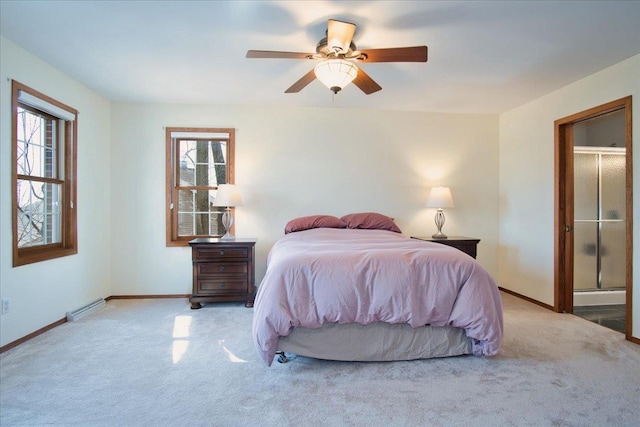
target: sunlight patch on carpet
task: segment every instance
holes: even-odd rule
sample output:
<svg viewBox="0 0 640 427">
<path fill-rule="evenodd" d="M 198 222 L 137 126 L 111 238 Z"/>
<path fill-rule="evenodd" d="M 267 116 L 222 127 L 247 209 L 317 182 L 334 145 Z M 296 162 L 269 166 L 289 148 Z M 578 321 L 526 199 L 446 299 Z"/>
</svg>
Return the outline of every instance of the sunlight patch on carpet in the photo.
<svg viewBox="0 0 640 427">
<path fill-rule="evenodd" d="M 218 343 L 222 348 L 223 350 L 227 355 L 230 361 L 234 363 L 248 363 L 248 361 L 240 358 L 227 348 L 225 344 L 225 340 L 219 340 Z"/>
<path fill-rule="evenodd" d="M 186 352 L 189 345 L 189 341 L 184 339 L 175 339 L 178 338 L 188 338 L 190 335 L 190 329 L 192 318 L 191 316 L 176 316 L 174 321 L 173 336 L 174 340 L 172 348 L 172 359 L 174 364 L 177 364 L 182 358 Z"/>
</svg>

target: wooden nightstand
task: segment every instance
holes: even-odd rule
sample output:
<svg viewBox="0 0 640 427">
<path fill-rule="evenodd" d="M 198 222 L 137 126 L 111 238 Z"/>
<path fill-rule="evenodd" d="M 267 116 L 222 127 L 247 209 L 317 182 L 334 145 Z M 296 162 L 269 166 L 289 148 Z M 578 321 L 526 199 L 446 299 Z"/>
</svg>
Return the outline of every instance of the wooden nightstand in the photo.
<svg viewBox="0 0 640 427">
<path fill-rule="evenodd" d="M 427 241 L 434 242 L 446 245 L 451 246 L 475 258 L 477 254 L 477 245 L 480 241 L 480 239 L 473 238 L 460 236 L 450 236 L 446 239 L 436 239 L 429 236 L 411 236 L 415 239 Z"/>
<path fill-rule="evenodd" d="M 244 301 L 246 307 L 253 307 L 255 291 L 254 286 L 254 276 L 255 272 L 254 259 L 256 239 L 245 239 L 223 240 L 215 238 L 198 238 L 188 242 L 192 249 L 193 279 L 193 290 L 190 299 L 192 309 L 200 309 L 202 302 L 221 302 Z"/>
</svg>

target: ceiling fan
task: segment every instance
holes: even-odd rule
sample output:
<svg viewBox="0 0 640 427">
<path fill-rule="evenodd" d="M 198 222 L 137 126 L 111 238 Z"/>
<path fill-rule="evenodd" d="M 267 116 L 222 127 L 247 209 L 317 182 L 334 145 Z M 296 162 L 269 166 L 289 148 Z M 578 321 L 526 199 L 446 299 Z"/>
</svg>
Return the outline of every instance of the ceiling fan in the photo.
<svg viewBox="0 0 640 427">
<path fill-rule="evenodd" d="M 307 53 L 255 50 L 248 50 L 246 58 L 278 59 L 304 59 L 320 61 L 316 66 L 285 91 L 285 93 L 297 93 L 317 78 L 336 94 L 351 81 L 367 95 L 382 90 L 381 86 L 360 68 L 354 64 L 359 63 L 388 62 L 427 62 L 427 46 L 404 47 L 376 49 L 358 50 L 352 39 L 356 28 L 356 24 L 329 19 L 326 34 L 317 44 L 315 53 Z"/>
</svg>

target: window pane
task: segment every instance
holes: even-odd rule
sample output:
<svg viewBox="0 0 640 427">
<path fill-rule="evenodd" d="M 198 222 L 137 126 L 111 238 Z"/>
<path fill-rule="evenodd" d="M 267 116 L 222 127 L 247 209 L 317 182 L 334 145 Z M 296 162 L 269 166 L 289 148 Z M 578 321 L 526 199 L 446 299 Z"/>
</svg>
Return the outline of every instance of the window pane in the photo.
<svg viewBox="0 0 640 427">
<path fill-rule="evenodd" d="M 42 177 L 53 178 L 57 178 L 56 139 L 58 130 L 57 122 L 46 117 L 18 107 L 17 140 L 17 158 L 16 158 L 18 174 Z"/>
<path fill-rule="evenodd" d="M 226 141 L 198 140 L 178 140 L 180 152 L 179 186 L 203 186 L 214 187 L 221 183 L 226 183 Z"/>
<path fill-rule="evenodd" d="M 178 236 L 190 236 L 203 235 L 218 236 L 224 234 L 224 229 L 220 223 L 221 212 L 212 212 L 210 213 L 178 213 L 178 219 L 179 223 L 178 230 Z"/>
<path fill-rule="evenodd" d="M 178 210 L 178 236 L 201 235 L 222 235 L 218 230 L 223 230 L 221 223 L 221 215 L 224 209 L 220 207 L 215 207 L 212 205 L 216 192 L 215 190 L 181 190 L 177 192 L 179 197 Z"/>
<path fill-rule="evenodd" d="M 60 184 L 45 183 L 27 180 L 17 180 L 18 231 L 18 248 L 61 242 L 61 220 L 60 209 L 62 189 Z"/>
</svg>

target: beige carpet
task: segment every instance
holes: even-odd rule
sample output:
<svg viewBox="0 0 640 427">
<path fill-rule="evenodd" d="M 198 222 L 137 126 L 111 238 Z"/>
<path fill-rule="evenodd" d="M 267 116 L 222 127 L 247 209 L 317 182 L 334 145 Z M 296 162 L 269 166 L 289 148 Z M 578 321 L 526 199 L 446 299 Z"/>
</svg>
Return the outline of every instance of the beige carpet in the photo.
<svg viewBox="0 0 640 427">
<path fill-rule="evenodd" d="M 76 322 L 65 324 L 0 355 L 0 426 L 394 426 L 519 425 L 544 426 L 640 426 L 640 346 L 625 341 L 623 335 L 574 316 L 557 314 L 503 293 L 505 312 L 505 339 L 501 355 L 493 358 L 463 357 L 406 362 L 360 363 L 319 361 L 300 357 L 267 369 L 259 360 L 251 339 L 251 311 L 240 304 L 211 304 L 192 311 L 185 300 L 112 300 L 103 309 Z"/>
</svg>

